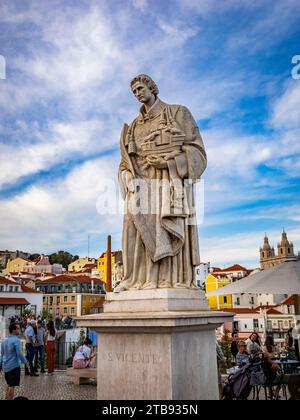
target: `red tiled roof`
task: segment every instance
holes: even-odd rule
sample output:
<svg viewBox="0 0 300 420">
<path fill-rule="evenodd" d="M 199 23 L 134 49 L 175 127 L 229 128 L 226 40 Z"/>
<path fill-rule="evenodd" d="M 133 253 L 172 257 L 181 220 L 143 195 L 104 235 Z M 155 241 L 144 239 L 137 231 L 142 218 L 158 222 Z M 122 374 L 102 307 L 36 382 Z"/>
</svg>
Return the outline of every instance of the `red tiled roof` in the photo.
<svg viewBox="0 0 300 420">
<path fill-rule="evenodd" d="M 273 309 L 269 309 L 267 312 L 267 314 L 272 315 L 278 315 L 278 314 L 282 315 L 282 312 L 272 308 Z"/>
<path fill-rule="evenodd" d="M 222 269 L 218 269 L 218 272 L 225 272 L 240 271 L 244 271 L 246 272 L 251 271 L 246 268 L 238 264 L 234 264 L 236 265 L 233 265 L 227 268 Z M 216 272 L 216 270 L 213 271 Z"/>
<path fill-rule="evenodd" d="M 255 309 L 247 308 L 224 308 L 217 311 L 224 312 L 229 312 L 239 314 L 259 314 L 259 311 Z"/>
<path fill-rule="evenodd" d="M 121 251 L 112 251 L 112 256 L 117 257 L 118 255 Z M 102 253 L 99 258 L 104 258 L 104 257 L 106 253 L 106 251 Z"/>
<path fill-rule="evenodd" d="M 25 293 L 41 293 L 37 291 L 36 290 L 26 286 L 25 285 L 21 285 L 22 292 Z"/>
<path fill-rule="evenodd" d="M 47 266 L 51 265 L 49 259 L 49 257 L 47 256 L 41 256 L 43 257 L 39 257 L 37 263 L 36 261 L 36 266 Z"/>
<path fill-rule="evenodd" d="M 255 310 L 265 309 L 269 309 L 274 308 L 280 306 L 278 305 L 261 305 L 257 307 L 256 306 Z"/>
<path fill-rule="evenodd" d="M 18 285 L 18 283 L 14 281 L 7 279 L 4 277 L 0 277 L 0 284 L 4 285 L 8 285 L 6 284 L 11 285 L 9 284 L 14 285 Z"/>
<path fill-rule="evenodd" d="M 29 303 L 26 299 L 22 298 L 4 298 L 0 297 L 0 305 L 28 305 Z"/>
<path fill-rule="evenodd" d="M 60 283 L 71 282 L 90 283 L 94 280 L 94 284 L 103 284 L 104 282 L 99 279 L 93 279 L 87 276 L 81 275 L 76 276 L 64 275 L 60 275 L 46 280 L 42 280 L 35 283 L 38 285 L 47 284 Z"/>
<path fill-rule="evenodd" d="M 280 305 L 292 305 L 294 304 L 294 300 L 293 296 L 291 296 L 289 297 L 283 301 Z M 298 295 L 298 300 L 300 304 L 300 295 Z"/>
<path fill-rule="evenodd" d="M 97 264 L 91 263 L 87 263 L 89 264 L 85 264 L 83 267 L 83 269 L 92 268 L 96 268 L 97 266 Z"/>
</svg>

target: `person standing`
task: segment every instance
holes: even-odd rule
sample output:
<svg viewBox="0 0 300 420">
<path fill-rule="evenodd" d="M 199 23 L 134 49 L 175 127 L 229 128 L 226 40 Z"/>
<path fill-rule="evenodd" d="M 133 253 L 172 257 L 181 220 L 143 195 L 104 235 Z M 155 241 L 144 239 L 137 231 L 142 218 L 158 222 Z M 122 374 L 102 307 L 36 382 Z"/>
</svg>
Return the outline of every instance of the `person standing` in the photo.
<svg viewBox="0 0 300 420">
<path fill-rule="evenodd" d="M 48 374 L 51 375 L 53 374 L 55 365 L 55 347 L 56 335 L 56 331 L 54 327 L 54 323 L 51 319 L 46 326 L 47 330 L 45 336 L 46 350 L 47 358 Z"/>
<path fill-rule="evenodd" d="M 238 332 L 234 331 L 232 334 L 231 352 L 232 355 L 235 360 L 237 353 L 238 355 L 239 350 L 238 343 L 239 337 Z"/>
<path fill-rule="evenodd" d="M 40 376 L 35 372 L 33 363 L 34 359 L 35 351 L 36 339 L 36 335 L 34 329 L 36 327 L 36 323 L 33 319 L 28 325 L 25 331 L 26 347 L 26 351 L 27 359 L 29 363 L 29 373 L 28 370 L 24 373 L 27 375 L 34 376 Z"/>
<path fill-rule="evenodd" d="M 38 366 L 38 361 L 40 364 L 41 373 L 45 373 L 44 364 L 45 345 L 44 341 L 46 332 L 42 322 L 41 320 L 38 320 L 37 325 L 37 338 L 36 342 L 35 351 L 34 366 L 35 372 L 37 372 Z"/>
<path fill-rule="evenodd" d="M 18 337 L 21 332 L 20 326 L 16 323 L 12 323 L 9 327 L 10 336 L 3 341 L 2 346 L 2 351 L 0 359 L 0 370 L 3 369 L 7 386 L 6 385 L 5 400 L 13 400 L 14 398 L 15 387 L 20 386 L 21 366 L 22 363 L 28 367 L 28 362 L 23 354 L 22 349 L 21 342 Z"/>
</svg>

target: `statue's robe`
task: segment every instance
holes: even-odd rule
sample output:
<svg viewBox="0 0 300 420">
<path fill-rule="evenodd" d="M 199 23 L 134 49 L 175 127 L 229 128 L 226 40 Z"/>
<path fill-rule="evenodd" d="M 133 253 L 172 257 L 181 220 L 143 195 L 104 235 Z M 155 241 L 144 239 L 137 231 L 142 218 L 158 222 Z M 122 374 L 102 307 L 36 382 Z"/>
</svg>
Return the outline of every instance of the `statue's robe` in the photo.
<svg viewBox="0 0 300 420">
<path fill-rule="evenodd" d="M 180 287 L 191 288 L 195 287 L 195 266 L 200 264 L 197 226 L 195 221 L 193 184 L 199 180 L 206 167 L 206 154 L 199 130 L 191 114 L 187 108 L 177 105 L 168 105 L 158 99 L 147 113 L 143 105 L 138 116 L 129 126 L 125 125 L 121 137 L 121 159 L 119 177 L 122 195 L 125 200 L 125 210 L 122 245 L 123 249 L 124 278 L 118 290 L 165 288 Z M 168 160 L 166 169 L 157 169 L 147 164 L 144 151 L 145 139 L 152 140 L 164 123 L 164 115 L 168 115 L 167 119 L 171 119 L 176 132 L 185 137 L 180 154 Z M 141 187 L 134 192 L 129 192 L 124 181 L 127 170 L 135 180 L 140 180 L 150 188 L 147 192 Z M 132 211 L 132 203 L 140 202 L 147 197 L 152 201 L 152 207 L 158 210 L 152 215 L 149 207 L 147 211 Z M 152 180 L 167 181 L 166 187 L 159 188 L 154 192 L 150 189 Z M 174 194 L 174 189 L 166 188 L 169 182 L 181 186 L 188 184 L 181 189 L 184 193 Z M 154 145 L 154 154 L 160 149 Z"/>
</svg>

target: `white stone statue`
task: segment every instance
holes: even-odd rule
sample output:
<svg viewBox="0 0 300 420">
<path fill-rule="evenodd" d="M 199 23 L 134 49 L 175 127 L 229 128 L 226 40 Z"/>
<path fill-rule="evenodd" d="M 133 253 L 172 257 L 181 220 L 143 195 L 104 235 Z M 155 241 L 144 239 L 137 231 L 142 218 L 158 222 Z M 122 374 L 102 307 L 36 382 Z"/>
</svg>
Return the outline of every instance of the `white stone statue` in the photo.
<svg viewBox="0 0 300 420">
<path fill-rule="evenodd" d="M 197 226 L 195 220 L 194 185 L 200 178 L 206 167 L 207 161 L 204 146 L 196 123 L 188 109 L 179 105 L 170 105 L 163 102 L 158 98 L 159 89 L 150 77 L 142 74 L 134 78 L 131 83 L 131 89 L 136 98 L 143 104 L 138 115 L 129 126 L 125 123 L 121 136 L 121 159 L 119 175 L 121 192 L 125 202 L 125 212 L 123 230 L 123 251 L 124 279 L 114 292 L 137 289 L 180 288 L 197 289 L 195 282 L 195 267 L 200 264 Z"/>
</svg>

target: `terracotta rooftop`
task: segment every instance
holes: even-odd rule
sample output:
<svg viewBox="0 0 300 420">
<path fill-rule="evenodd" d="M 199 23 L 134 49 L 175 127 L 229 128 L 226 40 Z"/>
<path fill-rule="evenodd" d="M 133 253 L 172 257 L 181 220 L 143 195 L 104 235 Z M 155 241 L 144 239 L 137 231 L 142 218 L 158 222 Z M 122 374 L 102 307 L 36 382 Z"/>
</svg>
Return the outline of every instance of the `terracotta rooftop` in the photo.
<svg viewBox="0 0 300 420">
<path fill-rule="evenodd" d="M 112 256 L 116 257 L 123 251 L 112 251 Z M 104 257 L 106 253 L 106 251 L 102 253 L 99 258 L 104 258 Z"/>
<path fill-rule="evenodd" d="M 11 285 L 9 284 L 14 285 L 18 285 L 18 283 L 14 281 L 7 279 L 4 277 L 0 277 L 0 284 L 3 285 L 8 285 L 6 284 Z"/>
<path fill-rule="evenodd" d="M 217 311 L 224 312 L 229 312 L 239 314 L 259 314 L 259 311 L 255 309 L 247 308 L 224 308 L 226 309 L 221 309 Z"/>
<path fill-rule="evenodd" d="M 248 269 L 238 264 L 236 264 L 229 267 L 222 269 L 214 269 L 214 272 L 226 272 L 239 271 L 243 271 L 248 272 L 253 270 L 248 270 Z"/>
<path fill-rule="evenodd" d="M 99 279 L 93 279 L 87 276 L 81 275 L 76 276 L 64 275 L 58 275 L 60 276 L 56 276 L 49 279 L 38 281 L 35 283 L 38 285 L 48 284 L 63 283 L 72 282 L 89 283 L 94 282 L 94 284 L 104 284 L 104 282 Z"/>
<path fill-rule="evenodd" d="M 41 293 L 36 290 L 31 288 L 24 285 L 21 285 L 22 292 L 25 293 Z"/>
<path fill-rule="evenodd" d="M 272 308 L 268 310 L 267 309 L 267 314 L 272 315 L 278 315 L 278 314 L 282 315 L 283 313 L 280 311 Z"/>
<path fill-rule="evenodd" d="M 26 299 L 22 298 L 4 298 L 0 297 L 0 305 L 28 305 L 29 303 Z"/>
<path fill-rule="evenodd" d="M 291 296 L 289 297 L 283 301 L 280 305 L 292 305 L 294 304 L 294 300 L 293 296 Z M 298 300 L 300 304 L 300 295 L 298 295 Z"/>
</svg>

